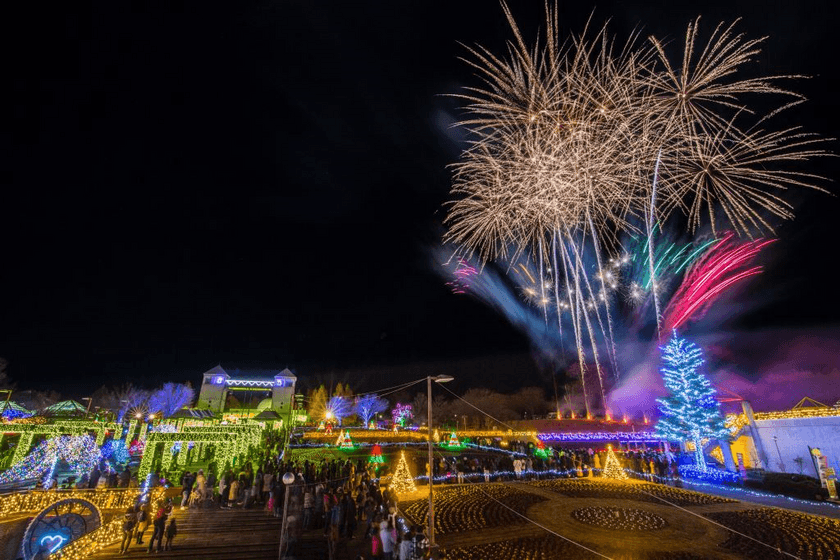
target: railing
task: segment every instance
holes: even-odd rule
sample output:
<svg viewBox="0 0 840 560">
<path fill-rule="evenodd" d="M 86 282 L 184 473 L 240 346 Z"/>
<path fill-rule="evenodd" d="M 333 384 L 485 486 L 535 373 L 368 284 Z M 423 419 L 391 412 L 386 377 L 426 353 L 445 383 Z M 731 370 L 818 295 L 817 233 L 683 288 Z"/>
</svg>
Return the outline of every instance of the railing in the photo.
<svg viewBox="0 0 840 560">
<path fill-rule="evenodd" d="M 61 490 L 33 490 L 9 494 L 0 496 L 0 518 L 42 511 L 51 504 L 63 499 L 83 499 L 92 503 L 100 509 L 125 509 L 134 505 L 142 490 L 138 488 L 105 488 L 101 489 Z"/>
</svg>

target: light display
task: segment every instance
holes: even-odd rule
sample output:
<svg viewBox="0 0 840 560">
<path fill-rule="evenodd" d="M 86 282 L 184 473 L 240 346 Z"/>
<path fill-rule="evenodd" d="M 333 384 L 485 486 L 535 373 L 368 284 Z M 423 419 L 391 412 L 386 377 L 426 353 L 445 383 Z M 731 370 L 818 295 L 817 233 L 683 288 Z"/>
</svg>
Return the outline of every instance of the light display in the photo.
<svg viewBox="0 0 840 560">
<path fill-rule="evenodd" d="M 352 450 L 357 449 L 352 439 L 349 430 L 345 432 L 345 433 L 338 447 L 343 450 Z"/>
<path fill-rule="evenodd" d="M 214 460 L 219 469 L 234 467 L 240 464 L 254 451 L 258 448 L 262 439 L 263 426 L 257 424 L 241 425 L 195 426 L 184 426 L 180 432 L 172 433 L 153 432 L 148 435 L 143 456 L 138 472 L 138 476 L 143 477 L 150 473 L 159 449 L 170 451 L 175 442 L 184 441 L 213 446 L 215 455 Z M 162 457 L 161 469 L 168 469 L 172 462 L 173 456 L 171 452 L 161 453 Z"/>
<path fill-rule="evenodd" d="M 374 465 L 374 467 L 377 471 L 384 463 L 384 458 L 382 452 L 381 446 L 377 444 L 374 445 L 370 456 L 368 459 L 368 463 Z"/>
<path fill-rule="evenodd" d="M 605 478 L 608 478 L 620 480 L 628 480 L 628 475 L 621 466 L 613 450 L 611 445 L 607 445 L 607 456 L 603 470 L 601 475 Z"/>
<path fill-rule="evenodd" d="M 23 493 L 7 494 L 0 496 L 0 518 L 4 518 L 42 511 L 57 501 L 69 499 L 81 499 L 90 502 L 100 509 L 109 510 L 123 510 L 134 505 L 143 490 L 139 488 L 102 488 L 103 489 L 67 490 L 33 490 Z M 161 487 L 153 490 L 154 497 L 162 497 L 165 490 Z"/>
<path fill-rule="evenodd" d="M 71 560 L 81 560 L 90 556 L 107 546 L 121 540 L 123 535 L 122 525 L 124 521 L 118 517 L 106 524 L 89 533 L 71 542 L 66 546 L 57 550 L 48 557 L 52 559 Z"/>
<path fill-rule="evenodd" d="M 463 446 L 457 435 L 455 431 L 452 431 L 449 438 L 448 443 L 441 445 L 449 449 L 459 449 L 463 448 Z"/>
<path fill-rule="evenodd" d="M 328 423 L 337 421 L 340 426 L 344 418 L 350 415 L 352 411 L 352 407 L 350 402 L 347 398 L 340 396 L 333 396 L 326 403 L 324 413 L 324 418 Z"/>
<path fill-rule="evenodd" d="M 0 403 L 0 417 L 5 421 L 13 420 L 31 417 L 36 413 L 23 407 L 12 401 L 4 401 Z"/>
<path fill-rule="evenodd" d="M 405 404 L 397 403 L 395 407 L 391 411 L 393 423 L 404 427 L 413 417 L 413 408 L 411 404 Z"/>
<path fill-rule="evenodd" d="M 181 409 L 189 406 L 195 398 L 195 392 L 190 386 L 181 384 L 171 383 L 165 383 L 162 388 L 152 393 L 148 401 L 148 410 L 154 414 L 159 412 L 165 419 L 173 415 Z"/>
<path fill-rule="evenodd" d="M 354 411 L 361 421 L 363 425 L 367 426 L 377 414 L 386 410 L 389 402 L 375 394 L 366 394 L 356 398 L 354 405 Z"/>
<path fill-rule="evenodd" d="M 40 478 L 47 474 L 51 476 L 56 462 L 60 460 L 66 461 L 77 476 L 81 476 L 91 471 L 99 461 L 100 453 L 93 438 L 88 435 L 83 436 L 57 436 L 42 442 L 25 457 L 0 474 L 0 483 L 17 482 L 34 478 Z M 20 444 L 28 446 L 31 438 Z M 49 480 L 42 481 L 47 484 Z"/>
<path fill-rule="evenodd" d="M 689 479 L 694 479 L 725 484 L 736 484 L 740 482 L 740 475 L 736 473 L 714 469 L 700 469 L 691 465 L 680 465 L 678 468 L 682 478 Z"/>
<path fill-rule="evenodd" d="M 401 451 L 399 463 L 391 480 L 390 487 L 399 495 L 406 495 L 417 491 L 416 485 L 408 467 L 404 452 L 405 451 Z"/>
<path fill-rule="evenodd" d="M 547 458 L 552 454 L 547 449 L 544 443 L 540 440 L 537 444 L 534 454 L 535 456 L 543 458 Z"/>
<path fill-rule="evenodd" d="M 116 465 L 126 464 L 130 458 L 129 452 L 123 440 L 110 440 L 101 447 L 101 454 L 102 458 L 108 459 Z"/>
<path fill-rule="evenodd" d="M 703 363 L 701 351 L 696 345 L 678 337 L 675 330 L 671 339 L 662 351 L 663 366 L 661 370 L 665 385 L 669 392 L 669 396 L 659 399 L 661 416 L 655 428 L 655 433 L 664 441 L 692 441 L 695 445 L 695 460 L 698 468 L 705 470 L 706 466 L 702 448 L 702 439 L 727 438 L 729 434 L 720 411 L 720 404 L 714 397 L 715 391 L 707 377 L 698 371 Z"/>
</svg>

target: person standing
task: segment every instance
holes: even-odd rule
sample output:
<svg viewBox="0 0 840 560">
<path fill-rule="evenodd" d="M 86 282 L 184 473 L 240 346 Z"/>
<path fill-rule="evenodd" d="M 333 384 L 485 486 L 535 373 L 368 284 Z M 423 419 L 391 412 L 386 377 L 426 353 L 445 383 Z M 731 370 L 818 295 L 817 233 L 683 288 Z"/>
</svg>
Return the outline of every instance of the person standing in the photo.
<svg viewBox="0 0 840 560">
<path fill-rule="evenodd" d="M 263 475 L 262 494 L 262 498 L 265 503 L 268 500 L 271 490 L 274 484 L 274 474 L 271 472 L 267 472 Z"/>
<path fill-rule="evenodd" d="M 137 518 L 137 514 L 134 508 L 130 508 L 125 512 L 122 530 L 123 530 L 123 537 L 120 548 L 119 554 L 121 555 L 126 554 L 130 546 L 136 523 Z"/>
<path fill-rule="evenodd" d="M 185 471 L 181 478 L 180 482 L 182 487 L 182 497 L 181 508 L 182 510 L 186 508 L 189 502 L 190 495 L 192 490 L 193 480 L 192 476 L 189 471 Z"/>
<path fill-rule="evenodd" d="M 143 545 L 143 536 L 150 523 L 149 506 L 150 505 L 146 504 L 139 508 L 137 515 L 137 523 L 135 531 L 136 539 L 136 544 Z"/>
<path fill-rule="evenodd" d="M 381 521 L 379 535 L 382 545 L 383 560 L 393 560 L 393 555 L 395 544 L 396 544 L 394 535 L 392 530 L 394 526 L 388 521 Z"/>
<path fill-rule="evenodd" d="M 171 509 L 170 504 L 161 504 L 161 505 L 156 514 L 153 524 L 154 531 L 152 537 L 149 542 L 147 552 L 151 552 L 154 547 L 156 552 L 160 552 L 166 525 L 167 520 Z M 157 547 L 153 546 L 157 540 Z"/>
</svg>

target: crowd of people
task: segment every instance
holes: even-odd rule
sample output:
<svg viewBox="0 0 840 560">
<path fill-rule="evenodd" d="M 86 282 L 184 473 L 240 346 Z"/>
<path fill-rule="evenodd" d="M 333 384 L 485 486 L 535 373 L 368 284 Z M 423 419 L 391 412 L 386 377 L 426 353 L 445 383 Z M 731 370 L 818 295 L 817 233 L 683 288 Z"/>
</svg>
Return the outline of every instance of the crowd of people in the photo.
<svg viewBox="0 0 840 560">
<path fill-rule="evenodd" d="M 400 525 L 396 500 L 387 488 L 380 487 L 376 467 L 360 458 L 356 461 L 335 459 L 283 461 L 282 440 L 277 441 L 268 441 L 256 461 L 245 463 L 238 468 L 226 468 L 216 476 L 215 469 L 182 472 L 179 476 L 156 472 L 150 476 L 150 486 L 179 486 L 181 490 L 180 508 L 264 508 L 268 514 L 280 518 L 285 505 L 287 513 L 287 548 L 294 549 L 303 532 L 322 529 L 331 551 L 343 540 L 364 539 L 371 558 L 410 560 L 422 558 L 426 552 L 427 542 L 423 527 Z M 552 447 L 543 457 L 528 452 L 527 443 L 513 442 L 505 453 L 469 451 L 453 455 L 438 455 L 432 466 L 434 476 L 446 483 L 527 479 L 562 476 L 588 477 L 602 469 L 606 462 L 606 450 L 593 447 Z M 151 525 L 153 532 L 147 544 L 148 550 L 169 548 L 177 532 L 176 520 L 171 518 L 172 502 L 166 502 L 135 508 L 126 513 L 122 553 L 132 544 L 144 545 L 144 535 Z M 670 453 L 654 448 L 614 450 L 623 467 L 643 478 L 678 477 L 676 458 Z M 421 455 L 416 455 L 415 473 L 429 474 L 429 466 Z M 120 473 L 116 481 L 117 486 L 131 485 L 131 476 Z M 283 476 L 286 472 L 294 475 L 292 484 L 284 484 Z"/>
</svg>

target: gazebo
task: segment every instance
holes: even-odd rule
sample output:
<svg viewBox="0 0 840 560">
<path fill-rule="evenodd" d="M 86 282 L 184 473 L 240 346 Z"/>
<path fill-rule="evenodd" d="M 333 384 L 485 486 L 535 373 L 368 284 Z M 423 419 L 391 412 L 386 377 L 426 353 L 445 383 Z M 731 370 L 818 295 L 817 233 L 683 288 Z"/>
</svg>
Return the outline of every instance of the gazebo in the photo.
<svg viewBox="0 0 840 560">
<path fill-rule="evenodd" d="M 17 403 L 13 401 L 4 401 L 0 403 L 0 416 L 4 420 L 10 420 L 29 417 L 35 415 L 34 411 L 30 411 Z"/>
<path fill-rule="evenodd" d="M 43 416 L 60 417 L 76 417 L 85 416 L 87 412 L 85 407 L 76 401 L 72 400 L 65 400 L 44 409 Z"/>
</svg>

